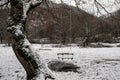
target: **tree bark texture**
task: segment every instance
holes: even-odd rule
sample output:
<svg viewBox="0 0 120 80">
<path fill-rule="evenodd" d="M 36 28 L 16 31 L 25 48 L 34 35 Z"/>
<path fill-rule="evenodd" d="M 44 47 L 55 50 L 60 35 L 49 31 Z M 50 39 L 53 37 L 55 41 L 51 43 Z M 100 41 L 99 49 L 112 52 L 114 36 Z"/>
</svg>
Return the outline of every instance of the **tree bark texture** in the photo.
<svg viewBox="0 0 120 80">
<path fill-rule="evenodd" d="M 25 27 L 27 16 L 30 10 L 34 9 L 37 6 L 41 4 L 43 0 L 10 0 L 10 7 L 11 5 L 10 11 L 11 9 L 10 15 L 7 21 L 8 25 L 8 30 L 12 35 L 12 37 L 14 41 L 13 40 L 13 45 L 12 47 L 18 59 L 23 66 L 26 72 L 27 76 L 27 80 L 46 80 L 47 78 L 54 79 L 54 77 L 52 73 L 42 60 L 39 55 L 35 51 L 26 37 L 25 32 Z"/>
</svg>

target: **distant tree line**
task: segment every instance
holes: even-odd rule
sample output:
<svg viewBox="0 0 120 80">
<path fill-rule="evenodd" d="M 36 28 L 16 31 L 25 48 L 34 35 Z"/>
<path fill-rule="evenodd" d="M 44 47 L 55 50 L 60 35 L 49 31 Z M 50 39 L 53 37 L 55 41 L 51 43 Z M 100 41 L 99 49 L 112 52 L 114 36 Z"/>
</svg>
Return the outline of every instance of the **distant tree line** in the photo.
<svg viewBox="0 0 120 80">
<path fill-rule="evenodd" d="M 43 5 L 41 5 L 37 7 L 33 10 L 30 13 L 28 17 L 26 25 L 27 25 L 26 32 L 27 30 L 26 34 L 28 35 L 28 39 L 32 42 L 39 42 L 39 40 L 43 38 L 47 38 L 53 43 L 63 43 L 61 44 L 70 43 L 75 43 L 80 41 L 95 42 L 114 42 L 112 38 L 116 38 L 120 37 L 120 14 L 119 16 L 120 10 L 116 11 L 117 12 L 112 13 L 112 15 L 107 17 L 105 16 L 97 17 L 82 10 L 77 7 L 69 6 L 65 4 L 58 4 L 52 3 L 47 6 Z M 7 42 L 9 42 L 10 37 L 5 28 L 7 27 L 3 27 L 1 26 L 6 26 L 6 21 L 5 21 L 7 17 L 7 11 L 9 11 L 8 9 L 2 10 L 1 8 L 0 13 L 0 43 Z"/>
</svg>

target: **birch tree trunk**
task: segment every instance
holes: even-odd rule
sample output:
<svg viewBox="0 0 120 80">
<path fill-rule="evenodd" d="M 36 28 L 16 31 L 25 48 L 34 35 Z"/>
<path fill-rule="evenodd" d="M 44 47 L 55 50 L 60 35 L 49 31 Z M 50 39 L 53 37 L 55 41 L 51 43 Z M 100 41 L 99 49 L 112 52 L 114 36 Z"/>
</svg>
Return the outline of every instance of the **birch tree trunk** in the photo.
<svg viewBox="0 0 120 80">
<path fill-rule="evenodd" d="M 43 62 L 40 57 L 35 51 L 26 37 L 25 32 L 26 25 L 25 27 L 27 16 L 30 10 L 34 9 L 35 7 L 41 4 L 43 0 L 10 0 L 10 2 L 11 10 L 10 15 L 7 21 L 8 25 L 8 30 L 12 35 L 13 41 L 14 39 L 13 45 L 12 47 L 18 59 L 23 66 L 26 71 L 27 76 L 27 80 L 47 80 L 45 79 L 49 78 L 53 80 L 54 78 L 53 74 L 52 73 L 48 68 Z"/>
</svg>

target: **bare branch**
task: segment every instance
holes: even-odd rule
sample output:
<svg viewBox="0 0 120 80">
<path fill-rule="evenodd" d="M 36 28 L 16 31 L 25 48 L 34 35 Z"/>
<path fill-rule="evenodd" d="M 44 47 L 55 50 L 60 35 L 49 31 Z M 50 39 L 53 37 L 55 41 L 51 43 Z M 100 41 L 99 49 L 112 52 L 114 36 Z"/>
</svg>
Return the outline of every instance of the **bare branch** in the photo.
<svg viewBox="0 0 120 80">
<path fill-rule="evenodd" d="M 102 5 L 96 0 L 93 1 L 95 2 L 97 9 L 99 5 L 106 13 L 110 14 L 103 5 Z M 97 7 L 97 5 L 98 5 L 98 6 Z"/>
<path fill-rule="evenodd" d="M 103 14 L 101 13 L 98 5 L 96 4 L 98 3 L 94 3 L 97 9 L 97 15 L 99 12 L 101 16 Z"/>
<path fill-rule="evenodd" d="M 10 1 L 9 0 L 3 4 L 0 5 L 0 7 L 4 7 L 3 6 L 8 4 Z"/>
<path fill-rule="evenodd" d="M 47 1 L 45 0 L 30 0 L 30 2 L 29 2 L 31 6 L 31 7 L 35 7 L 39 5 L 44 1 Z"/>
<path fill-rule="evenodd" d="M 23 15 L 24 19 L 27 17 L 27 13 L 32 9 L 33 9 L 38 6 L 44 1 L 47 1 L 45 0 L 23 0 L 23 9 L 24 7 L 23 11 Z"/>
<path fill-rule="evenodd" d="M 99 7 L 97 6 L 99 6 L 103 9 L 104 9 L 105 12 L 110 16 L 115 19 L 120 20 L 118 17 L 114 17 L 113 14 L 112 14 L 106 10 L 106 8 L 100 3 L 96 0 L 94 0 L 95 5 L 99 13 L 102 15 L 102 13 L 100 11 Z M 116 1 L 117 0 L 115 0 L 115 1 Z"/>
</svg>

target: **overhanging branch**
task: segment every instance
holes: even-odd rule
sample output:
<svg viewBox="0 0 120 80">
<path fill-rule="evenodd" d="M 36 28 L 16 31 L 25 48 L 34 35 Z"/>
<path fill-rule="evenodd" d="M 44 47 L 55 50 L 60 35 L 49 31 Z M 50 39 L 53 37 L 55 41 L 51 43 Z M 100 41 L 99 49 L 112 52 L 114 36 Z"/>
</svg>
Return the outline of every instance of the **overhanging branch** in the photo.
<svg viewBox="0 0 120 80">
<path fill-rule="evenodd" d="M 118 17 L 115 17 L 109 12 L 107 10 L 103 5 L 96 0 L 94 0 L 95 5 L 99 13 L 101 14 L 100 10 L 98 6 L 99 6 L 108 14 L 113 18 L 119 20 L 120 20 Z"/>
<path fill-rule="evenodd" d="M 102 5 L 96 0 L 93 1 L 95 2 L 97 9 L 99 5 L 107 14 L 110 14 L 103 5 Z M 98 6 L 97 7 L 97 5 L 98 5 Z"/>
<path fill-rule="evenodd" d="M 10 1 L 11 0 L 9 0 L 3 4 L 0 5 L 0 7 L 4 7 L 3 6 L 8 4 Z M 0 0 L 0 1 L 1 1 L 2 0 Z"/>
</svg>

